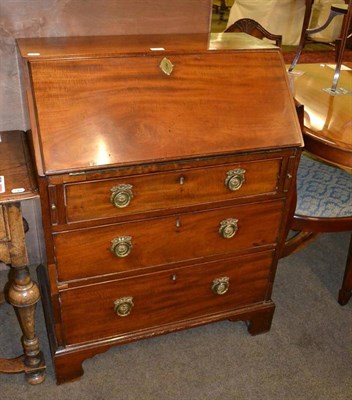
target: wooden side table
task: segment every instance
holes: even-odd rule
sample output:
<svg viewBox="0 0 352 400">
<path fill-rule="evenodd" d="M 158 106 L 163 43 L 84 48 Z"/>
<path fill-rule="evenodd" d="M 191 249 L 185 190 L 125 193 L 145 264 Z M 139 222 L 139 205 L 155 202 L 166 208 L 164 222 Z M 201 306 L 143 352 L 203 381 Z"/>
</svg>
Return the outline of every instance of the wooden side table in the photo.
<svg viewBox="0 0 352 400">
<path fill-rule="evenodd" d="M 25 241 L 25 222 L 22 216 L 21 207 L 21 201 L 38 197 L 35 181 L 31 170 L 26 141 L 25 133 L 20 131 L 0 132 L 0 157 L 1 161 L 0 170 L 0 261 L 11 265 L 10 277 L 5 290 L 5 294 L 0 290 L 0 301 L 5 299 L 14 307 L 23 334 L 22 339 L 24 354 L 14 359 L 0 359 L 0 373 L 17 373 L 24 372 L 29 384 L 40 384 L 45 378 L 45 362 L 39 347 L 39 341 L 35 333 L 35 307 L 40 298 L 38 286 L 30 277 L 28 267 L 28 259 Z"/>
</svg>

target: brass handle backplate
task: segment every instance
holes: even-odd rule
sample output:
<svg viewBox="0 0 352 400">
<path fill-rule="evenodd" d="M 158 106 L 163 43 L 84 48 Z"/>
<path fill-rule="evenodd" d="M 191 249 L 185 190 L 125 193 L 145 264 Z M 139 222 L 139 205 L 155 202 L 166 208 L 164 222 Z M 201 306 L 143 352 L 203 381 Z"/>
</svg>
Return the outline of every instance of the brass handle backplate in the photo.
<svg viewBox="0 0 352 400">
<path fill-rule="evenodd" d="M 220 222 L 220 226 L 219 231 L 220 236 L 224 238 L 225 239 L 229 239 L 233 237 L 234 237 L 237 232 L 238 228 L 238 219 L 233 218 L 229 218 Z"/>
<path fill-rule="evenodd" d="M 231 191 L 235 191 L 239 190 L 245 181 L 245 171 L 246 170 L 238 168 L 240 169 L 229 170 L 226 177 L 225 182 L 225 186 Z"/>
<path fill-rule="evenodd" d="M 129 255 L 131 251 L 133 246 L 132 243 L 132 237 L 130 236 L 119 236 L 121 237 L 114 238 L 111 242 L 111 247 L 110 249 L 112 253 L 116 256 L 121 258 Z"/>
<path fill-rule="evenodd" d="M 212 283 L 211 290 L 212 290 L 214 294 L 221 295 L 225 294 L 229 289 L 230 282 L 229 281 L 229 277 L 228 277 L 224 276 L 226 277 L 222 277 L 215 279 Z"/>
<path fill-rule="evenodd" d="M 132 190 L 133 186 L 129 184 L 120 184 L 120 185 L 112 187 L 111 189 L 111 193 L 110 200 L 113 205 L 118 208 L 123 208 L 128 206 L 131 202 L 133 198 L 133 194 Z"/>
<path fill-rule="evenodd" d="M 114 310 L 115 314 L 121 317 L 123 317 L 128 316 L 131 312 L 134 305 L 133 301 L 133 297 L 125 297 L 117 299 L 114 302 Z"/>
</svg>

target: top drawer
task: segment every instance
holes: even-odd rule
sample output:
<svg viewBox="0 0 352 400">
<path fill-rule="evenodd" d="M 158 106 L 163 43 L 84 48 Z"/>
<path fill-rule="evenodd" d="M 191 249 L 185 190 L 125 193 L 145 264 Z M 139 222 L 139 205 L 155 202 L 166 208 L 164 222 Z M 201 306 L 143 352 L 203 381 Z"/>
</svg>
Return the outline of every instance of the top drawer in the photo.
<svg viewBox="0 0 352 400">
<path fill-rule="evenodd" d="M 130 176 L 121 178 L 86 182 L 65 185 L 66 210 L 67 222 L 73 222 L 112 217 L 170 208 L 230 200 L 237 198 L 276 193 L 278 189 L 279 174 L 282 158 L 234 164 L 228 164 L 214 167 L 187 169 L 170 172 Z"/>
</svg>

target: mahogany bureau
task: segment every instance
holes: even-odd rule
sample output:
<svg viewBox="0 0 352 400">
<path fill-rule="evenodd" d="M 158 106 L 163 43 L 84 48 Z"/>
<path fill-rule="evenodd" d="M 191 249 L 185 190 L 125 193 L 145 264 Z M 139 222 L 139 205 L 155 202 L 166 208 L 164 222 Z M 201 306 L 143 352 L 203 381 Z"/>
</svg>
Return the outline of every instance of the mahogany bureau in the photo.
<svg viewBox="0 0 352 400">
<path fill-rule="evenodd" d="M 270 330 L 274 309 L 271 295 L 279 252 L 284 240 L 290 202 L 293 194 L 296 170 L 303 142 L 282 58 L 278 48 L 244 34 L 187 35 L 163 35 L 22 39 L 17 41 L 23 64 L 23 86 L 27 94 L 33 156 L 36 164 L 42 207 L 48 263 L 39 273 L 49 337 L 58 384 L 83 375 L 82 361 L 115 345 L 225 319 L 247 321 L 251 335 Z"/>
</svg>

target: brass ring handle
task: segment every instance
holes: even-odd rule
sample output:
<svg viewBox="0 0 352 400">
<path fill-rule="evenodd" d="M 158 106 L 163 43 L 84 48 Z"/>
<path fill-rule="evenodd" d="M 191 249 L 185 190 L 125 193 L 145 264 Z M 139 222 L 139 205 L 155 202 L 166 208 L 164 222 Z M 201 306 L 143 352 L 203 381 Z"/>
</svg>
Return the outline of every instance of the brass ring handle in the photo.
<svg viewBox="0 0 352 400">
<path fill-rule="evenodd" d="M 227 175 L 225 181 L 225 186 L 231 191 L 235 191 L 239 190 L 245 181 L 245 171 L 246 170 L 238 168 L 240 169 L 229 170 L 226 175 Z"/>
<path fill-rule="evenodd" d="M 229 239 L 233 237 L 234 237 L 237 232 L 238 228 L 238 219 L 233 218 L 229 218 L 220 222 L 220 226 L 219 231 L 220 236 L 224 238 L 225 239 Z"/>
<path fill-rule="evenodd" d="M 230 284 L 229 279 L 229 277 L 224 276 L 226 277 L 221 277 L 214 280 L 212 283 L 211 289 L 214 294 L 221 295 L 225 294 L 229 289 Z"/>
<path fill-rule="evenodd" d="M 133 301 L 133 297 L 125 297 L 117 299 L 114 302 L 114 310 L 115 314 L 121 317 L 123 317 L 128 316 L 131 312 L 134 305 Z"/>
<path fill-rule="evenodd" d="M 111 242 L 111 247 L 110 249 L 112 253 L 116 256 L 121 258 L 129 255 L 131 251 L 133 246 L 132 243 L 132 237 L 130 236 L 119 236 L 121 237 L 114 238 Z"/>
<path fill-rule="evenodd" d="M 112 187 L 111 189 L 111 193 L 110 200 L 113 205 L 118 208 L 123 208 L 128 206 L 131 202 L 133 198 L 133 194 L 132 190 L 133 186 L 129 184 L 120 184 L 120 185 Z"/>
</svg>

